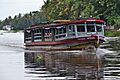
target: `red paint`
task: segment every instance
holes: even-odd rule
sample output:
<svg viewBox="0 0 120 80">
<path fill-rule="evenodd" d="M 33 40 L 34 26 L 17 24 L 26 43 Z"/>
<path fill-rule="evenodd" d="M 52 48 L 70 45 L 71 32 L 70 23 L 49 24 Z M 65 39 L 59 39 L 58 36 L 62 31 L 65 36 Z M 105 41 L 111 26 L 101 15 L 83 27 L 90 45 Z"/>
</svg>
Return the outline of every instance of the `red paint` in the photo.
<svg viewBox="0 0 120 80">
<path fill-rule="evenodd" d="M 102 20 L 90 19 L 86 19 L 88 20 L 78 20 L 74 21 L 75 23 L 88 22 L 106 22 Z"/>
<path fill-rule="evenodd" d="M 93 40 L 97 40 L 99 38 L 96 36 L 91 36 L 93 37 L 88 37 L 80 38 L 68 39 L 57 41 L 53 41 L 49 42 L 51 41 L 47 42 L 33 42 L 30 44 L 28 45 L 55 45 L 68 43 L 81 42 L 86 41 L 90 40 L 88 41 Z M 102 36 L 100 36 L 99 39 L 104 41 Z M 26 43 L 26 45 L 27 45 L 27 44 Z"/>
</svg>

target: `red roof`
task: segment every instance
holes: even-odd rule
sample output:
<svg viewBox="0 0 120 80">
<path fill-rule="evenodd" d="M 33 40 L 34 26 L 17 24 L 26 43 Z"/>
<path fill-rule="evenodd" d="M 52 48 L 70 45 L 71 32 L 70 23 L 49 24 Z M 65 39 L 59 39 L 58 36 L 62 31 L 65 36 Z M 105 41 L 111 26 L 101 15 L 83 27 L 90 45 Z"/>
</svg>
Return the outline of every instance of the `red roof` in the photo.
<svg viewBox="0 0 120 80">
<path fill-rule="evenodd" d="M 81 19 L 73 21 L 68 22 L 70 21 L 63 23 L 65 22 L 59 23 L 49 23 L 45 24 L 47 23 L 43 24 L 45 23 L 40 24 L 36 24 L 31 26 L 31 28 L 39 28 L 42 27 L 40 28 L 50 27 L 57 26 L 55 27 L 67 24 L 74 24 L 84 22 L 106 22 L 103 20 L 92 18 L 88 18 L 86 19 Z M 29 29 L 30 29 L 30 28 L 26 28 Z"/>
<path fill-rule="evenodd" d="M 104 20 L 96 19 L 88 19 L 84 20 L 75 20 L 74 22 L 78 23 L 83 22 L 106 22 Z"/>
</svg>

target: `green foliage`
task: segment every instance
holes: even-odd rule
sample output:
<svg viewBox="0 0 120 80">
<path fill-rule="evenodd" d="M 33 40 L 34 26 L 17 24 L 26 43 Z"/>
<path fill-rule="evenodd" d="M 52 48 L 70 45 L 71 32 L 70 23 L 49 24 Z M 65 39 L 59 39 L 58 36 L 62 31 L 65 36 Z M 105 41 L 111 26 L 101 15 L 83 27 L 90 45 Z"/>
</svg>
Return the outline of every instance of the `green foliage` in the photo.
<svg viewBox="0 0 120 80">
<path fill-rule="evenodd" d="M 42 7 L 42 11 L 46 17 L 47 20 L 50 21 L 57 19 L 72 19 L 72 20 L 76 19 L 81 16 L 84 17 L 89 17 L 91 16 L 96 17 L 100 17 L 100 18 L 105 20 L 109 25 L 114 25 L 115 27 L 115 28 L 119 29 L 120 27 L 120 0 L 47 0 L 43 2 L 45 3 Z M 120 36 L 120 32 L 106 31 L 105 34 L 107 36 Z"/>
<path fill-rule="evenodd" d="M 120 31 L 105 31 L 105 36 L 110 37 L 115 37 L 120 36 Z"/>
<path fill-rule="evenodd" d="M 79 17 L 79 16 L 88 17 L 92 16 L 95 17 L 99 17 L 101 15 L 105 16 L 103 17 L 108 21 L 106 22 L 112 25 L 115 25 L 120 26 L 120 0 L 47 0 L 43 2 L 46 3 L 42 6 L 42 10 L 48 21 L 54 20 L 57 19 L 75 19 Z"/>
<path fill-rule="evenodd" d="M 3 26 L 8 25 L 12 25 L 14 29 L 23 29 L 28 27 L 33 24 L 35 24 L 46 21 L 52 21 L 58 19 L 68 19 L 73 20 L 81 16 L 84 17 L 89 17 L 91 16 L 96 17 L 100 17 L 102 14 L 102 19 L 105 19 L 109 25 L 113 25 L 118 28 L 120 28 L 120 0 L 42 0 L 44 1 L 44 5 L 42 7 L 40 11 L 36 11 L 28 13 L 24 15 L 20 14 L 19 15 L 15 15 L 13 19 L 11 16 L 10 16 L 4 20 L 2 21 L 0 21 L 0 28 L 1 30 Z M 112 35 L 111 33 L 108 35 Z"/>
<path fill-rule="evenodd" d="M 46 21 L 45 17 L 44 17 L 42 12 L 36 11 L 32 12 L 26 14 L 22 16 L 22 14 L 15 15 L 13 19 L 11 16 L 10 16 L 4 20 L 2 21 L 0 21 L 0 28 L 1 30 L 3 26 L 7 25 L 11 25 L 12 26 L 14 31 L 21 30 L 22 30 L 29 27 L 34 24 L 40 23 L 41 22 Z"/>
</svg>

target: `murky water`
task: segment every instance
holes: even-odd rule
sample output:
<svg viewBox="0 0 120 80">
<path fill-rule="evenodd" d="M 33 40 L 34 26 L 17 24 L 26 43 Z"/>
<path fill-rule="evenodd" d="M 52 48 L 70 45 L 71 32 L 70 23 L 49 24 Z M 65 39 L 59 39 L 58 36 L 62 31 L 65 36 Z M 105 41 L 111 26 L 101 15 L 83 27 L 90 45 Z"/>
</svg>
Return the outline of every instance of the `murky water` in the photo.
<svg viewBox="0 0 120 80">
<path fill-rule="evenodd" d="M 112 40 L 111 40 L 105 44 L 107 46 L 103 47 L 109 50 L 109 52 L 108 53 L 104 55 L 105 61 L 104 70 L 104 74 L 105 80 L 120 80 L 120 39 L 114 39 Z"/>
<path fill-rule="evenodd" d="M 116 40 L 114 39 L 105 43 L 99 48 L 98 48 L 96 52 L 95 51 L 91 52 L 81 51 L 48 51 L 50 52 L 40 51 L 42 52 L 27 51 L 20 47 L 23 47 L 23 34 L 21 33 L 13 33 L 7 34 L 7 33 L 3 35 L 0 35 L 0 80 L 120 80 L 120 40 Z"/>
<path fill-rule="evenodd" d="M 34 53 L 25 53 L 26 73 L 27 73 L 28 77 L 32 77 L 31 78 L 36 80 L 36 79 L 40 80 L 47 79 L 54 79 L 70 80 L 70 79 L 75 80 L 77 79 L 82 80 L 98 80 L 103 79 L 103 66 L 101 61 L 101 57 L 99 57 L 95 54 L 94 53 L 92 54 L 89 52 L 73 51 L 75 52 L 67 51 L 64 51 L 60 52 L 44 52 L 38 53 L 40 52 Z"/>
</svg>

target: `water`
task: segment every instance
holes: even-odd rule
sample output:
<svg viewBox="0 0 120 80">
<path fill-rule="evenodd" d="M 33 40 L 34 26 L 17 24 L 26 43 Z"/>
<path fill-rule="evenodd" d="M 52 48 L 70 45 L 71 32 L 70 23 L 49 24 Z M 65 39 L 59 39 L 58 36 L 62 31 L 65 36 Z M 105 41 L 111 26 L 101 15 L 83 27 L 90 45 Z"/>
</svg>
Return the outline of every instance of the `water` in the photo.
<svg viewBox="0 0 120 80">
<path fill-rule="evenodd" d="M 5 33 L 2 35 L 0 35 L 0 80 L 79 80 L 104 80 L 120 80 L 120 56 L 120 44 L 119 40 L 116 40 L 112 38 L 113 40 L 105 43 L 99 48 L 98 48 L 96 52 L 76 51 L 52 51 L 47 52 L 43 51 L 39 52 L 31 51 L 27 51 L 22 48 L 24 48 L 23 45 L 24 45 L 23 40 L 23 33 Z"/>
<path fill-rule="evenodd" d="M 114 38 L 116 39 L 110 40 L 108 43 L 104 44 L 108 46 L 104 47 L 105 48 L 109 50 L 110 51 L 112 52 L 107 53 L 109 54 L 104 55 L 105 59 L 104 72 L 104 74 L 105 80 L 120 80 L 120 39 Z"/>
</svg>

